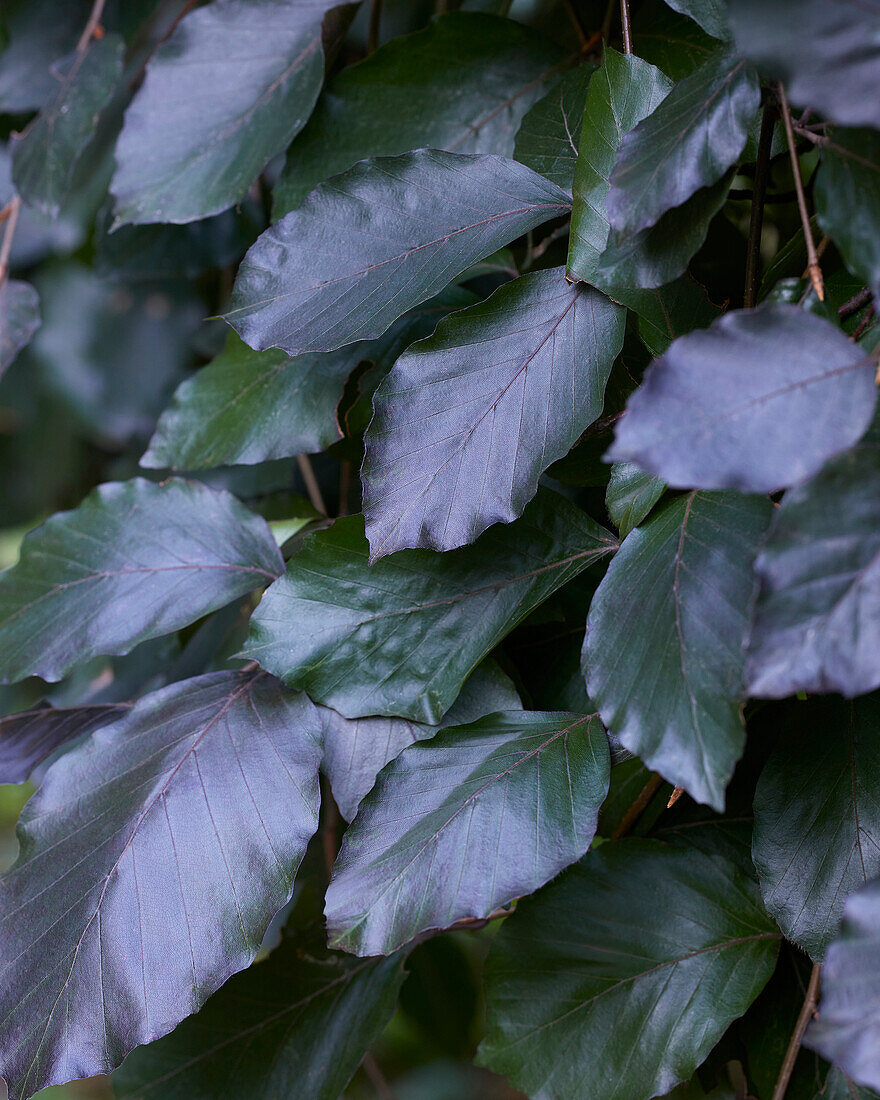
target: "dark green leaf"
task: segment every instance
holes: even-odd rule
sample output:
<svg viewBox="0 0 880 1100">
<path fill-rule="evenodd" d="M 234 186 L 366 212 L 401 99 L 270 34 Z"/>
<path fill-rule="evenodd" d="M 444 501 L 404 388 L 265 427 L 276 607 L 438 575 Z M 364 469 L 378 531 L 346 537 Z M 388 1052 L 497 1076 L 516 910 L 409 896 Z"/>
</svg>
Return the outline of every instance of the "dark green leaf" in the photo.
<svg viewBox="0 0 880 1100">
<path fill-rule="evenodd" d="M 434 737 L 443 727 L 465 725 L 494 712 L 521 709 L 520 699 L 512 683 L 490 658 L 477 667 L 465 683 L 459 696 L 438 727 L 396 718 L 372 717 L 348 719 L 328 708 L 323 709 L 324 758 L 321 766 L 330 782 L 334 798 L 343 817 L 350 821 L 354 816 L 362 799 L 373 787 L 381 769 L 412 743 Z"/>
<path fill-rule="evenodd" d="M 862 350 L 826 321 L 788 304 L 769 304 L 758 309 L 726 313 L 707 330 L 680 337 L 648 371 L 642 385 L 630 399 L 607 457 L 615 461 L 631 461 L 675 487 L 726 488 L 765 492 L 793 484 L 816 472 L 830 456 L 853 445 L 867 430 L 876 400 L 874 369 Z"/>
<path fill-rule="evenodd" d="M 581 1096 L 596 1100 L 646 1100 L 689 1078 L 732 1021 L 744 1012 L 772 973 L 779 937 L 761 908 L 756 885 L 733 864 L 697 851 L 675 850 L 653 841 L 628 840 L 602 845 L 534 898 L 522 901 L 496 937 L 488 963 L 488 1031 L 480 1050 L 480 1062 L 506 1075 L 535 1100 Z"/>
<path fill-rule="evenodd" d="M 104 1072 L 118 1065 L 134 1046 L 162 1036 L 198 1008 L 226 979 L 252 962 L 272 915 L 290 898 L 294 875 L 317 825 L 321 722 L 307 697 L 290 695 L 268 676 L 251 673 L 215 673 L 176 684 L 143 698 L 126 717 L 99 732 L 56 762 L 27 806 L 20 825 L 21 857 L 3 882 L 0 942 L 4 963 L 0 997 L 0 1067 L 15 1100 L 49 1084 Z"/>
<path fill-rule="evenodd" d="M 40 301 L 36 290 L 27 281 L 7 279 L 0 284 L 0 376 L 11 365 L 20 350 L 28 344 L 40 325 Z"/>
<path fill-rule="evenodd" d="M 108 35 L 83 51 L 76 51 L 53 65 L 57 83 L 53 95 L 13 146 L 13 179 L 17 190 L 24 201 L 46 214 L 56 216 L 68 193 L 74 168 L 93 135 L 99 118 L 113 96 L 123 71 L 124 43 L 118 35 Z"/>
<path fill-rule="evenodd" d="M 833 120 L 846 125 L 880 127 L 880 0 L 799 0 L 795 8 L 786 0 L 727 0 L 729 17 L 737 47 L 742 56 L 754 62 L 767 75 L 782 81 L 792 102 L 803 107 L 811 107 Z"/>
<path fill-rule="evenodd" d="M 568 273 L 582 281 L 593 282 L 597 273 L 599 260 L 607 245 L 610 229 L 606 207 L 610 177 L 623 136 L 654 110 L 671 90 L 673 84 L 660 70 L 632 55 L 622 55 L 609 48 L 604 50 L 602 64 L 590 82 L 587 92 L 573 191 L 574 198 L 568 259 Z"/>
<path fill-rule="evenodd" d="M 755 564 L 762 584 L 750 644 L 747 678 L 751 694 L 779 698 L 800 690 L 858 695 L 880 686 L 880 617 L 875 613 L 880 597 L 880 444 L 866 442 L 828 464 L 816 477 L 787 494 L 777 514 L 771 536 Z"/>
<path fill-rule="evenodd" d="M 243 654 L 350 718 L 386 714 L 436 724 L 451 706 L 471 669 L 522 619 L 554 591 L 616 547 L 611 535 L 562 498 L 544 489 L 526 509 L 521 521 L 487 531 L 476 544 L 441 556 L 425 550 L 406 550 L 370 565 L 362 517 L 349 517 L 306 539 L 302 550 L 289 562 L 286 575 L 269 589 L 251 620 L 251 634 Z"/>
<path fill-rule="evenodd" d="M 690 493 L 669 502 L 644 525 L 629 533 L 598 588 L 590 610 L 583 659 L 588 691 L 610 732 L 648 765 L 697 800 L 724 810 L 724 791 L 746 741 L 741 714 L 746 640 L 756 585 L 752 571 L 755 555 L 771 514 L 769 500 L 732 494 Z"/>
<path fill-rule="evenodd" d="M 858 1083 L 880 1091 L 880 925 L 880 881 L 875 880 L 846 899 L 843 923 L 839 936 L 828 947 L 823 966 L 818 1018 L 811 1022 L 805 1036 L 805 1045 L 830 1060 Z"/>
<path fill-rule="evenodd" d="M 462 918 L 486 918 L 494 909 L 538 888 L 587 851 L 595 833 L 599 807 L 607 794 L 610 768 L 607 739 L 599 719 L 566 713 L 514 712 L 494 714 L 471 725 L 452 727 L 404 750 L 382 773 L 346 833 L 327 894 L 326 913 L 330 943 L 362 955 L 388 953 L 426 930 L 446 927 Z"/>
<path fill-rule="evenodd" d="M 755 795 L 755 826 L 752 852 L 765 904 L 786 936 L 819 962 L 836 933 L 846 896 L 880 874 L 880 698 L 876 695 L 849 702 L 836 697 L 798 705 L 792 720 L 764 768 Z"/>
<path fill-rule="evenodd" d="M 267 525 L 226 492 L 213 491 L 198 483 L 172 479 L 159 486 L 138 478 L 129 482 L 105 484 L 94 490 L 76 510 L 56 514 L 23 540 L 20 563 L 0 576 L 0 678 L 11 682 L 33 674 L 55 682 L 73 668 L 98 655 L 127 653 L 139 642 L 176 630 L 277 577 L 284 565 Z"/>
<path fill-rule="evenodd" d="M 0 784 L 21 783 L 27 780 L 35 768 L 64 744 L 112 722 L 128 709 L 129 704 L 103 704 L 56 708 L 45 702 L 30 710 L 17 712 L 0 719 Z"/>
<path fill-rule="evenodd" d="M 398 316 L 440 291 L 446 284 L 476 261 L 543 222 L 566 213 L 571 202 L 564 191 L 517 162 L 492 155 L 468 156 L 432 150 L 419 150 L 402 156 L 367 160 L 313 191 L 304 203 L 261 236 L 240 267 L 227 320 L 254 348 L 281 347 L 292 355 L 308 351 L 331 351 L 354 341 L 379 337 Z"/>
<path fill-rule="evenodd" d="M 171 1035 L 131 1054 L 113 1077 L 117 1096 L 169 1100 L 299 1100 L 337 1100 L 368 1049 L 376 1041 L 391 1016 L 405 974 L 400 955 L 385 959 L 358 960 L 303 945 L 291 935 L 285 935 L 280 946 L 266 959 L 233 978 L 195 1016 L 181 1024 Z"/>
<path fill-rule="evenodd" d="M 524 117 L 517 133 L 514 154 L 515 158 L 568 191 L 572 190 L 589 81 L 598 66 L 592 63 L 584 63 L 563 76 L 559 84 L 533 106 Z"/>
<path fill-rule="evenodd" d="M 442 320 L 433 337 L 409 349 L 395 364 L 376 392 L 363 472 L 366 531 L 373 559 L 410 546 L 446 550 L 468 544 L 495 522 L 512 522 L 535 494 L 541 474 L 554 461 L 565 456 L 587 426 L 601 416 L 607 379 L 623 343 L 625 312 L 600 293 L 566 281 L 562 267 L 527 274 L 502 286 L 487 300 Z"/>
<path fill-rule="evenodd" d="M 634 51 L 638 56 L 661 69 L 672 81 L 679 81 L 690 75 L 704 63 L 718 47 L 718 41 L 708 35 L 692 20 L 675 12 L 662 0 L 643 0 L 638 9 L 638 16 L 633 22 Z"/>
<path fill-rule="evenodd" d="M 816 1094 L 814 1100 L 877 1100 L 877 1094 L 872 1090 L 859 1087 L 840 1069 L 833 1066 L 828 1073 L 820 1093 Z"/>
<path fill-rule="evenodd" d="M 622 137 L 606 201 L 609 220 L 613 228 L 633 234 L 656 224 L 663 212 L 680 205 L 698 191 L 717 182 L 740 156 L 760 102 L 760 88 L 753 70 L 728 50 L 718 50 L 696 73 L 675 85 L 657 108 Z"/>
<path fill-rule="evenodd" d="M 343 69 L 329 84 L 310 121 L 288 153 L 287 165 L 274 192 L 274 212 L 276 219 L 298 206 L 316 185 L 367 157 L 398 155 L 424 146 L 460 153 L 514 154 L 514 138 L 523 115 L 559 76 L 560 53 L 536 33 L 508 19 L 477 13 L 453 12 L 436 18 L 427 28 L 389 42 L 360 63 Z"/>
<path fill-rule="evenodd" d="M 815 193 L 817 215 L 822 231 L 833 239 L 840 249 L 850 270 L 870 284 L 874 297 L 880 299 L 880 134 L 866 130 L 835 130 L 828 145 L 824 146 L 821 170 L 816 174 Z"/>
<path fill-rule="evenodd" d="M 627 286 L 605 288 L 605 294 L 637 314 L 639 334 L 644 344 L 655 358 L 662 355 L 675 339 L 693 330 L 706 327 L 718 316 L 720 309 L 711 302 L 704 288 L 689 276 L 685 275 L 668 284 L 650 289 L 643 289 Z"/>
<path fill-rule="evenodd" d="M 715 38 L 723 40 L 730 38 L 730 29 L 724 0 L 666 0 L 669 6 L 678 12 L 691 18 L 708 34 Z"/>
<path fill-rule="evenodd" d="M 57 81 L 52 72 L 53 63 L 73 49 L 88 17 L 91 0 L 69 0 L 61 4 L 54 0 L 5 0 L 2 16 L 8 27 L 9 44 L 0 56 L 0 111 L 7 113 L 27 112 L 40 109 L 57 89 Z"/>
<path fill-rule="evenodd" d="M 630 463 L 617 463 L 612 467 L 611 475 L 606 492 L 606 505 L 608 512 L 618 529 L 622 540 L 646 518 L 665 491 L 666 486 L 659 478 L 653 477 Z"/>
<path fill-rule="evenodd" d="M 161 222 L 185 223 L 218 213 L 239 201 L 270 159 L 283 150 L 308 119 L 322 85 L 324 67 L 321 33 L 323 16 L 340 0 L 217 0 L 188 14 L 150 60 L 143 84 L 128 109 L 116 149 L 117 168 L 110 188 L 115 198 L 116 225 Z"/>
</svg>

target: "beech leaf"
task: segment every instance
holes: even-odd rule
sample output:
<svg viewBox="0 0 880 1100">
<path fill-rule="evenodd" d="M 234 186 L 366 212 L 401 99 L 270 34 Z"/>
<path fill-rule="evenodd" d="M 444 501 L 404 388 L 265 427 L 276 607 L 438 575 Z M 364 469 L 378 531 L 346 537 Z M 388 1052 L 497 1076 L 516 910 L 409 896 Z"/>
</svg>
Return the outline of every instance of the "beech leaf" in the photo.
<svg viewBox="0 0 880 1100">
<path fill-rule="evenodd" d="M 869 283 L 874 297 L 880 300 L 880 179 L 880 134 L 867 130 L 848 130 L 834 129 L 832 138 L 824 148 L 821 169 L 816 175 L 815 191 L 816 211 L 822 231 L 832 238 L 840 249 L 850 269 Z"/>
<path fill-rule="evenodd" d="M 67 707 L 54 707 L 45 702 L 36 707 L 0 718 L 0 784 L 24 783 L 36 767 L 64 744 L 112 722 L 129 709 L 129 704 L 108 703 Z"/>
<path fill-rule="evenodd" d="M 6 279 L 0 286 L 0 376 L 12 364 L 19 352 L 28 344 L 40 325 L 39 297 L 35 288 L 25 281 Z"/>
</svg>

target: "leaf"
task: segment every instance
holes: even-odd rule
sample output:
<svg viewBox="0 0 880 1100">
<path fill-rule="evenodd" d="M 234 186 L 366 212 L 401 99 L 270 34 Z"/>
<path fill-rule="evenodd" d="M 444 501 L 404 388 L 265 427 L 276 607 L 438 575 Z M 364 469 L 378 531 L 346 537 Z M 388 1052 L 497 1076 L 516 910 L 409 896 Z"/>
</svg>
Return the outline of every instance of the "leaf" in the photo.
<svg viewBox="0 0 880 1100">
<path fill-rule="evenodd" d="M 117 1097 L 159 1097 L 163 1100 L 237 1100 L 245 1094 L 249 1100 L 337 1100 L 368 1049 L 375 1043 L 391 1016 L 405 975 L 399 954 L 387 959 L 358 960 L 302 945 L 293 935 L 285 935 L 280 946 L 266 959 L 231 979 L 196 1016 L 185 1021 L 170 1035 L 131 1054 L 113 1077 Z"/>
<path fill-rule="evenodd" d="M 163 413 L 140 465 L 150 468 L 201 469 L 230 464 L 252 464 L 303 453 L 319 453 L 343 437 L 337 410 L 347 378 L 361 361 L 369 359 L 386 367 L 411 341 L 430 334 L 439 318 L 451 309 L 471 304 L 475 297 L 469 292 L 453 286 L 399 319 L 379 341 L 361 341 L 335 352 L 308 354 L 292 358 L 278 348 L 257 353 L 230 332 L 224 349 L 206 368 L 179 386 L 171 406 Z"/>
<path fill-rule="evenodd" d="M 419 150 L 397 157 L 366 160 L 313 191 L 301 206 L 265 232 L 245 256 L 236 279 L 230 311 L 225 318 L 253 348 L 281 347 L 292 355 L 308 351 L 331 351 L 357 340 L 379 337 L 398 316 L 435 294 L 471 264 L 545 221 L 566 213 L 570 200 L 561 189 L 514 161 L 491 155 L 468 156 L 431 150 Z"/>
<path fill-rule="evenodd" d="M 618 529 L 622 540 L 649 515 L 654 506 L 662 496 L 666 487 L 661 480 L 645 473 L 636 466 L 629 463 L 618 463 L 613 466 L 606 492 L 606 505 L 608 512 Z"/>
<path fill-rule="evenodd" d="M 66 707 L 54 707 L 44 701 L 36 707 L 0 718 L 0 784 L 24 783 L 37 766 L 63 745 L 115 720 L 129 709 L 129 703 L 112 703 Z"/>
<path fill-rule="evenodd" d="M 601 415 L 608 376 L 624 341 L 625 312 L 598 292 L 566 282 L 563 267 L 528 274 L 502 285 L 489 299 L 442 320 L 431 338 L 411 347 L 396 362 L 374 397 L 374 416 L 365 440 L 366 454 L 363 472 L 365 525 L 373 559 L 410 546 L 449 550 L 472 542 L 493 523 L 514 521 L 536 492 L 541 474 L 552 462 L 565 456 L 587 426 Z"/>
<path fill-rule="evenodd" d="M 863 352 L 828 322 L 792 305 L 770 304 L 754 310 L 735 311 L 721 316 L 709 329 L 680 337 L 649 369 L 641 386 L 630 399 L 607 459 L 634 462 L 673 486 L 767 492 L 796 483 L 816 472 L 829 457 L 853 445 L 867 430 L 876 400 L 873 368 Z"/>
<path fill-rule="evenodd" d="M 752 571 L 755 555 L 770 518 L 771 503 L 763 498 L 735 495 L 690 493 L 670 501 L 643 526 L 632 531 L 622 543 L 592 601 L 584 645 L 583 664 L 589 697 L 594 700 L 607 728 L 621 743 L 670 782 L 685 789 L 696 800 L 723 811 L 725 788 L 746 742 L 741 714 L 746 640 L 756 586 Z"/>
<path fill-rule="evenodd" d="M 99 117 L 111 101 L 123 73 L 124 43 L 120 36 L 113 34 L 93 43 L 83 52 L 77 50 L 52 66 L 57 83 L 56 90 L 13 146 L 13 178 L 17 191 L 25 202 L 50 216 L 56 216 L 69 191 L 74 168 L 95 132 Z"/>
<path fill-rule="evenodd" d="M 880 2 L 876 0 L 799 0 L 795 19 L 788 0 L 728 0 L 728 14 L 738 52 L 768 75 L 784 83 L 789 98 L 795 105 L 812 107 L 826 117 L 843 125 L 880 127 Z"/>
<path fill-rule="evenodd" d="M 880 594 L 880 444 L 867 442 L 829 463 L 816 477 L 785 495 L 768 540 L 755 565 L 762 586 L 751 637 L 747 675 L 751 695 L 779 698 L 797 691 L 838 692 L 851 698 L 880 686 L 880 622 L 875 612 Z"/>
<path fill-rule="evenodd" d="M 90 0 L 75 0 L 59 5 L 56 0 L 21 0 L 17 3 L 5 0 L 2 19 L 8 26 L 9 42 L 0 55 L 0 110 L 4 113 L 21 113 L 39 110 L 57 88 L 57 81 L 52 70 L 53 63 L 73 49 L 89 14 Z"/>
<path fill-rule="evenodd" d="M 364 60 L 341 71 L 330 81 L 308 124 L 288 152 L 287 163 L 273 195 L 276 219 L 298 206 L 316 185 L 368 157 L 396 155 L 427 147 L 459 153 L 492 153 L 510 157 L 514 150 L 514 138 L 523 115 L 558 78 L 561 58 L 556 48 L 529 29 L 509 19 L 480 13 L 452 12 L 435 18 L 426 28 L 388 42 Z"/>
<path fill-rule="evenodd" d="M 255 659 L 268 670 L 349 718 L 384 714 L 437 724 L 452 704 L 469 672 L 507 633 L 550 594 L 616 547 L 611 535 L 552 491 L 542 490 L 515 524 L 488 531 L 475 545 L 441 556 L 428 551 L 404 551 L 370 566 L 362 516 L 340 519 L 328 530 L 309 536 L 298 554 L 289 561 L 286 575 L 270 587 L 251 620 L 251 634 L 241 656 Z"/>
<path fill-rule="evenodd" d="M 820 962 L 830 941 L 835 937 L 846 896 L 880 874 L 880 697 L 874 695 L 850 702 L 834 697 L 799 705 L 762 772 L 755 795 L 755 825 L 752 851 L 766 909 L 777 920 L 784 935 Z"/>
<path fill-rule="evenodd" d="M 691 19 L 674 11 L 662 0 L 644 0 L 638 11 L 638 17 L 633 24 L 634 52 L 644 60 L 658 67 L 673 81 L 679 81 L 690 75 L 706 61 L 718 47 L 718 41 L 709 36 Z"/>
<path fill-rule="evenodd" d="M 760 88 L 754 72 L 731 51 L 719 50 L 694 74 L 676 84 L 655 110 L 622 137 L 606 201 L 609 221 L 613 228 L 635 233 L 655 225 L 664 212 L 683 203 L 698 191 L 719 181 L 742 153 L 750 128 L 760 104 Z"/>
<path fill-rule="evenodd" d="M 880 968 L 880 881 L 875 880 L 848 897 L 844 907 L 843 924 L 839 936 L 829 945 L 822 968 L 821 995 L 818 1015 L 807 1028 L 803 1044 L 831 1061 L 859 1084 L 880 1090 L 880 990 L 877 979 Z"/>
<path fill-rule="evenodd" d="M 610 177 L 623 136 L 656 109 L 672 88 L 672 83 L 660 70 L 632 55 L 622 55 L 609 48 L 603 51 L 602 64 L 590 82 L 587 92 L 578 157 L 573 186 L 573 205 L 567 270 L 572 277 L 592 283 L 598 271 L 599 259 L 607 245 L 610 229 L 606 207 Z"/>
<path fill-rule="evenodd" d="M 117 168 L 111 184 L 117 225 L 159 222 L 185 223 L 216 214 L 240 200 L 271 158 L 282 151 L 307 121 L 323 83 L 324 65 L 321 35 L 323 16 L 340 0 L 217 0 L 188 14 L 150 59 L 143 84 L 127 110 L 116 150 Z"/>
<path fill-rule="evenodd" d="M 876 1100 L 877 1094 L 873 1091 L 857 1087 L 853 1081 L 842 1071 L 836 1067 L 832 1067 L 828 1073 L 822 1090 L 813 1100 Z"/>
<path fill-rule="evenodd" d="M 437 727 L 398 718 L 372 717 L 348 719 L 329 708 L 323 709 L 324 727 L 323 731 L 324 749 L 322 768 L 330 782 L 333 795 L 342 816 L 350 822 L 364 797 L 373 787 L 380 771 L 410 744 L 433 737 L 444 727 L 465 725 L 496 711 L 521 709 L 520 699 L 512 683 L 491 660 L 487 659 L 477 667 L 465 683 L 459 696 Z"/>
<path fill-rule="evenodd" d="M 646 1100 L 689 1078 L 733 1020 L 744 1012 L 772 973 L 779 936 L 761 909 L 756 885 L 728 861 L 696 851 L 670 849 L 656 841 L 628 840 L 603 844 L 535 897 L 523 900 L 495 938 L 489 958 L 487 978 L 488 1026 L 477 1060 L 503 1074 L 534 1099 L 588 1095 L 591 1100 Z"/>
<path fill-rule="evenodd" d="M 730 29 L 724 0 L 666 0 L 667 4 L 676 11 L 691 18 L 708 34 L 717 39 L 726 40 L 730 38 Z"/>
<path fill-rule="evenodd" d="M 277 577 L 284 565 L 267 524 L 227 493 L 173 478 L 159 486 L 141 479 L 98 486 L 76 510 L 58 513 L 24 538 L 19 564 L 0 575 L 0 676 L 8 683 L 34 674 L 53 682 L 95 656 L 125 654 L 141 641 L 175 631 Z"/>
<path fill-rule="evenodd" d="M 0 285 L 0 377 L 15 359 L 18 353 L 28 344 L 40 325 L 40 302 L 38 292 L 28 283 L 21 280 L 13 280 L 6 278 Z"/>
<path fill-rule="evenodd" d="M 585 62 L 564 75 L 559 83 L 532 107 L 524 116 L 517 133 L 513 154 L 516 159 L 568 191 L 572 189 L 589 82 L 598 66 L 590 62 Z"/>
<path fill-rule="evenodd" d="M 143 698 L 126 717 L 96 734 L 56 762 L 25 809 L 20 826 L 21 856 L 2 886 L 0 1016 L 0 1063 L 12 1100 L 18 1100 L 47 1085 L 104 1072 L 118 1065 L 134 1046 L 162 1036 L 199 1007 L 226 979 L 252 962 L 271 918 L 290 896 L 294 875 L 317 824 L 320 721 L 307 697 L 291 695 L 263 674 L 226 672 L 180 682 Z"/>
<path fill-rule="evenodd" d="M 599 807 L 607 794 L 610 770 L 607 737 L 596 716 L 518 711 L 491 715 L 473 724 L 449 728 L 428 741 L 414 743 L 383 770 L 373 791 L 366 796 L 345 836 L 326 897 L 327 926 L 331 944 L 361 955 L 387 954 L 426 930 L 447 927 L 462 918 L 486 918 L 494 909 L 538 888 L 586 852 L 595 833 Z"/>
<path fill-rule="evenodd" d="M 880 134 L 867 130 L 835 130 L 828 144 L 824 146 L 821 170 L 816 173 L 815 193 L 816 209 L 822 232 L 833 238 L 839 247 L 850 270 L 868 282 L 875 298 L 880 298 L 880 150 Z"/>
<path fill-rule="evenodd" d="M 672 282 L 649 290 L 626 286 L 605 288 L 605 293 L 614 300 L 632 310 L 638 315 L 639 337 L 654 357 L 662 355 L 676 338 L 696 329 L 708 327 L 721 311 L 710 300 L 704 288 L 687 274 Z"/>
</svg>

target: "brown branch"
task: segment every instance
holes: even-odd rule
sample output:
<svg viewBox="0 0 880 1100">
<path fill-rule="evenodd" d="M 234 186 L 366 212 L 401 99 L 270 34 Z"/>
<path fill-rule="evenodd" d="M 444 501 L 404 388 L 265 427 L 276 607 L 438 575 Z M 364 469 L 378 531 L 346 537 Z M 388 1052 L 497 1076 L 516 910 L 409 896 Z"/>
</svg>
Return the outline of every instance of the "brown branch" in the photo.
<svg viewBox="0 0 880 1100">
<path fill-rule="evenodd" d="M 623 48 L 625 54 L 633 54 L 632 33 L 628 0 L 620 0 L 620 7 Z"/>
<path fill-rule="evenodd" d="M 664 782 L 663 778 L 655 773 L 650 778 L 634 801 L 629 807 L 617 828 L 612 835 L 613 840 L 620 839 L 629 834 L 643 814 L 656 793 L 662 786 Z"/>
<path fill-rule="evenodd" d="M 777 89 L 782 118 L 785 130 L 801 221 L 806 240 L 809 277 L 819 300 L 824 301 L 824 284 L 818 255 L 812 233 L 798 156 L 790 109 L 783 85 L 779 82 Z"/>
<path fill-rule="evenodd" d="M 745 308 L 755 308 L 757 301 L 760 267 L 762 231 L 774 127 L 777 113 L 775 105 L 768 102 L 764 107 L 759 141 L 754 180 L 747 251 L 744 303 Z"/>
<path fill-rule="evenodd" d="M 5 226 L 2 241 L 0 245 L 0 287 L 7 280 L 9 269 L 9 262 L 13 239 L 21 207 L 21 197 L 16 194 L 4 208 L 5 218 Z"/>
<path fill-rule="evenodd" d="M 788 1046 L 772 1096 L 772 1100 L 782 1100 L 787 1089 L 800 1048 L 807 1025 L 814 1014 L 818 997 L 818 992 L 821 970 L 820 963 L 814 963 L 804 1001 Z"/>
<path fill-rule="evenodd" d="M 315 509 L 322 515 L 328 515 L 327 508 L 308 456 L 304 454 L 296 455 L 297 466 L 304 481 L 309 499 Z"/>
<path fill-rule="evenodd" d="M 870 288 L 866 287 L 859 292 L 844 303 L 838 309 L 838 314 L 841 320 L 844 320 L 864 307 L 872 302 L 872 292 Z"/>
<path fill-rule="evenodd" d="M 101 33 L 99 29 L 101 19 L 106 0 L 94 0 L 93 6 L 85 26 L 76 46 L 76 54 L 83 54 L 88 48 L 93 37 L 100 37 Z"/>
</svg>

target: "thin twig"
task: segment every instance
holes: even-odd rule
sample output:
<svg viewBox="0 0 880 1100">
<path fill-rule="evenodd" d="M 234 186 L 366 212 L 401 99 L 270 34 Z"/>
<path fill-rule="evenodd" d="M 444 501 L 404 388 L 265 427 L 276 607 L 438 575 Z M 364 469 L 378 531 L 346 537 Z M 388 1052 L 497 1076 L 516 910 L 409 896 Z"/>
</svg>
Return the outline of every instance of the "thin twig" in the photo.
<svg viewBox="0 0 880 1100">
<path fill-rule="evenodd" d="M 82 54 L 87 50 L 95 33 L 98 29 L 105 5 L 106 0 L 94 0 L 93 6 L 85 26 L 76 46 L 76 54 Z"/>
<path fill-rule="evenodd" d="M 800 1048 L 805 1030 L 815 1011 L 818 995 L 821 967 L 819 963 L 814 963 L 804 1001 L 788 1046 L 772 1096 L 772 1100 L 782 1100 L 787 1089 Z"/>
<path fill-rule="evenodd" d="M 304 481 L 309 499 L 315 509 L 322 515 L 327 516 L 328 512 L 309 457 L 304 454 L 296 455 L 297 466 Z"/>
<path fill-rule="evenodd" d="M 627 810 L 617 828 L 612 835 L 612 839 L 619 839 L 627 835 L 633 829 L 651 801 L 664 782 L 663 778 L 655 773 L 647 782 L 637 797 Z"/>
<path fill-rule="evenodd" d="M 9 269 L 9 262 L 13 240 L 21 206 L 21 196 L 15 195 L 4 209 L 8 212 L 5 218 L 5 226 L 2 241 L 0 245 L 0 287 L 7 280 Z"/>
<path fill-rule="evenodd" d="M 866 287 L 849 299 L 838 308 L 838 315 L 841 320 L 844 320 L 864 307 L 872 302 L 872 292 L 870 288 Z"/>
<path fill-rule="evenodd" d="M 367 55 L 372 54 L 378 48 L 382 10 L 382 0 L 372 0 L 370 12 L 367 42 Z"/>
<path fill-rule="evenodd" d="M 623 49 L 625 54 L 633 54 L 633 49 L 631 25 L 628 0 L 620 0 L 621 25 L 623 44 Z"/>
<path fill-rule="evenodd" d="M 589 41 L 589 38 L 581 21 L 573 0 L 564 0 L 564 6 L 580 43 L 581 47 L 586 47 Z"/>
<path fill-rule="evenodd" d="M 383 1100 L 394 1100 L 395 1095 L 386 1080 L 373 1055 L 368 1051 L 364 1056 L 361 1063 L 365 1073 L 369 1079 L 379 1097 Z"/>
<path fill-rule="evenodd" d="M 797 151 L 790 109 L 783 85 L 779 82 L 777 89 L 783 122 L 785 130 L 799 210 L 807 247 L 808 269 L 811 282 L 819 300 L 824 301 L 824 284 L 819 260 L 812 233 Z"/>
<path fill-rule="evenodd" d="M 858 341 L 874 320 L 875 312 L 875 306 L 872 304 L 867 311 L 865 317 L 861 320 L 851 336 L 852 341 Z M 878 364 L 878 372 L 880 372 L 880 364 Z"/>
<path fill-rule="evenodd" d="M 774 127 L 776 118 L 776 106 L 768 102 L 764 107 L 755 169 L 747 251 L 744 302 L 745 308 L 754 308 L 757 303 L 761 253 L 762 231 Z"/>
</svg>

